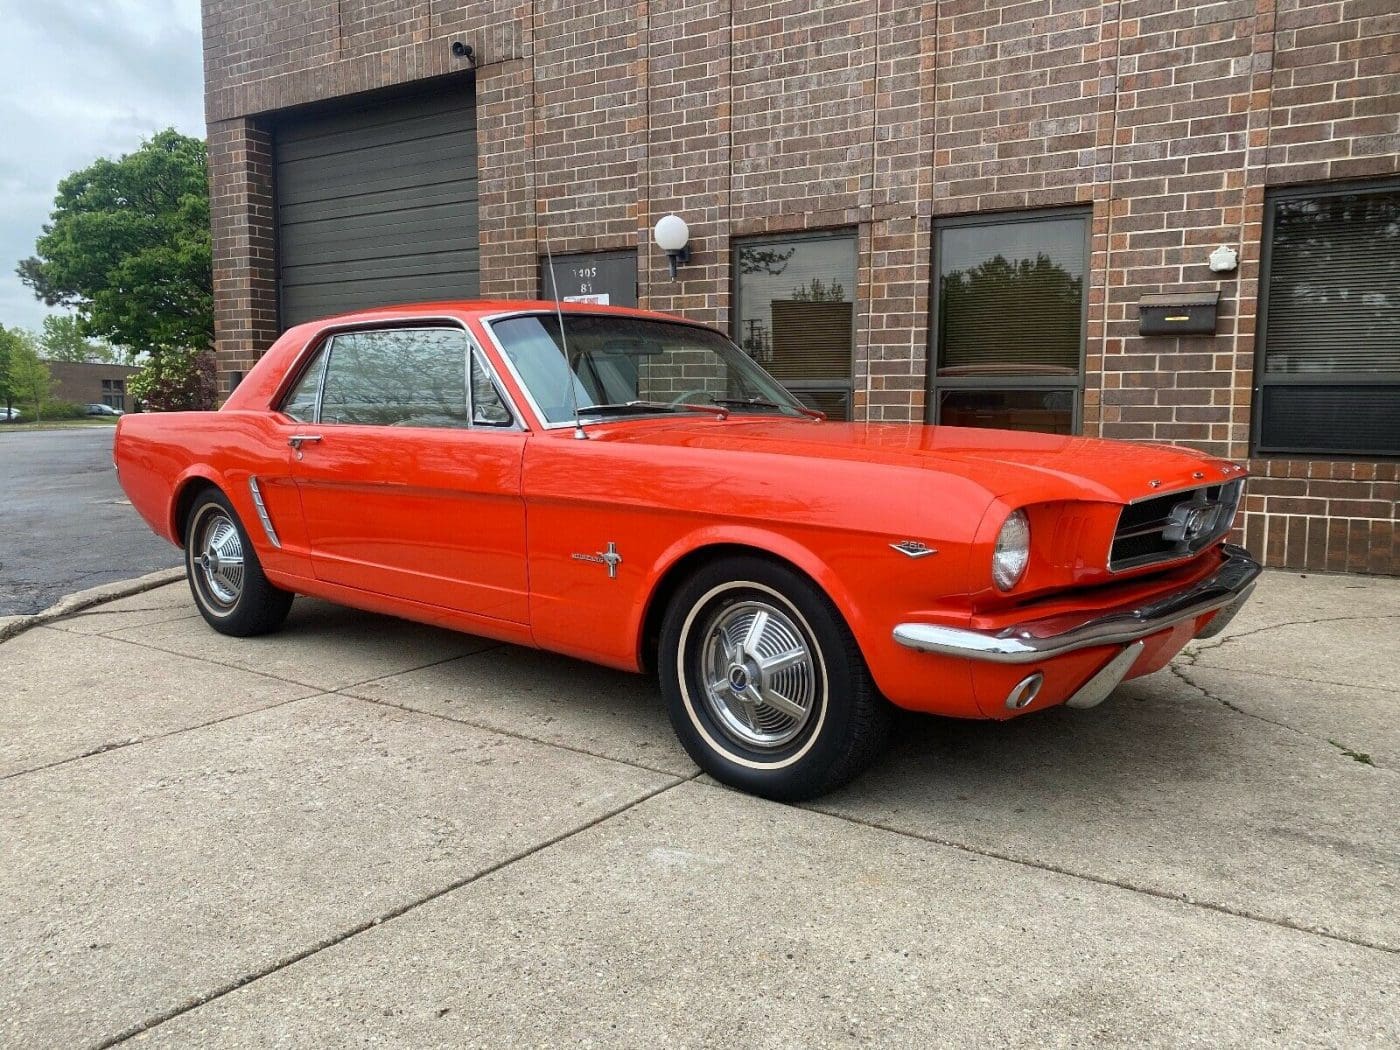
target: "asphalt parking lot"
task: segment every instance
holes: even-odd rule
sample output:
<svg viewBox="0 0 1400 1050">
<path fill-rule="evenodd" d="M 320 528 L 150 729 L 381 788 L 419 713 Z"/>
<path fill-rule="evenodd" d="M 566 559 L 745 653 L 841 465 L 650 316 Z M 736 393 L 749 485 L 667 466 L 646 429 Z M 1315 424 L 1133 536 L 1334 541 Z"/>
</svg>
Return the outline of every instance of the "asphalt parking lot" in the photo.
<svg viewBox="0 0 1400 1050">
<path fill-rule="evenodd" d="M 0 616 L 38 612 L 70 592 L 180 564 L 180 551 L 155 536 L 127 502 L 112 468 L 112 448 L 115 426 L 91 426 L 35 431 L 14 430 L 0 425 Z"/>
<path fill-rule="evenodd" d="M 301 599 L 280 635 L 239 641 L 208 631 L 179 582 L 26 631 L 0 645 L 0 1045 L 213 1047 L 416 1046 L 1394 1046 L 1400 1043 L 1400 713 L 1399 580 L 1271 573 L 1227 632 L 1090 711 L 1055 710 L 1000 726 L 904 717 L 889 757 L 856 785 L 806 808 L 776 806 L 707 783 L 674 742 L 652 682 L 541 654 Z"/>
</svg>

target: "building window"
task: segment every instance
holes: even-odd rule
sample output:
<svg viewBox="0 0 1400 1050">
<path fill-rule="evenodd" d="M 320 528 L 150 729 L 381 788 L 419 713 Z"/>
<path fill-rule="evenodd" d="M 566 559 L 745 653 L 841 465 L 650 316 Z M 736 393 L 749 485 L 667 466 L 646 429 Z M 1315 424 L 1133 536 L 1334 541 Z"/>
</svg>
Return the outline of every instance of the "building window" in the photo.
<svg viewBox="0 0 1400 1050">
<path fill-rule="evenodd" d="M 1379 455 L 1400 455 L 1400 182 L 1360 187 L 1281 191 L 1267 196 L 1260 304 L 1260 353 L 1256 376 L 1256 449 L 1262 453 Z"/>
<path fill-rule="evenodd" d="M 1071 434 L 1078 430 L 1087 298 L 1088 214 L 1059 212 L 943 220 L 935 228 L 934 360 L 930 412 L 933 423 Z"/>
<path fill-rule="evenodd" d="M 856 237 L 852 231 L 838 234 L 801 235 L 740 241 L 734 247 L 736 342 L 801 401 L 837 420 L 851 418 L 852 369 L 855 343 Z"/>
<path fill-rule="evenodd" d="M 102 403 L 114 409 L 125 410 L 125 390 L 124 379 L 102 379 Z"/>
</svg>

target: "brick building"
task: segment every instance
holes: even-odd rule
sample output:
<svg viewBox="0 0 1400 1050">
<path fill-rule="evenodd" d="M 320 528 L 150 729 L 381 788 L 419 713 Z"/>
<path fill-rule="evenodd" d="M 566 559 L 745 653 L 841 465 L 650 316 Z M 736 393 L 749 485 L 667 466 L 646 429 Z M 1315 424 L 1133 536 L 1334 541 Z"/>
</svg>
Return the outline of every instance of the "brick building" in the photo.
<svg viewBox="0 0 1400 1050">
<path fill-rule="evenodd" d="M 1400 20 L 1394 0 L 823 0 L 595 0 L 591 3 L 429 0 L 204 0 L 204 30 L 221 382 L 226 390 L 288 322 L 370 302 L 459 296 L 538 297 L 547 239 L 562 274 L 610 273 L 613 298 L 719 325 L 811 403 L 857 419 L 962 422 L 1182 442 L 1248 461 L 1255 474 L 1243 524 L 1247 544 L 1276 566 L 1400 573 Z M 690 223 L 692 258 L 673 283 L 650 228 L 670 211 Z M 1204 335 L 1142 335 L 1141 299 L 1173 295 L 1153 316 L 1168 327 L 1205 316 Z M 1238 256 L 1236 268 L 1214 271 L 1209 259 L 1223 245 Z M 1208 293 L 1194 307 L 1179 293 Z"/>
<path fill-rule="evenodd" d="M 124 411 L 134 409 L 134 399 L 127 393 L 126 382 L 140 370 L 134 367 L 108 363 L 47 361 L 54 385 L 49 396 L 54 400 L 70 402 L 78 405 L 101 404 Z"/>
</svg>

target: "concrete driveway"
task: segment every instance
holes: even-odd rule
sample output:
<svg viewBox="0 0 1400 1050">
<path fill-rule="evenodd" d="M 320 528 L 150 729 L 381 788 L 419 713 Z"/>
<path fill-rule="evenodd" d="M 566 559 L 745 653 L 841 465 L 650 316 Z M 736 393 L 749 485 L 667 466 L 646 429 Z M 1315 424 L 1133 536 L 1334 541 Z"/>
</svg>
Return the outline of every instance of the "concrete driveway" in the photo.
<svg viewBox="0 0 1400 1050">
<path fill-rule="evenodd" d="M 115 426 L 87 426 L 26 432 L 0 426 L 0 616 L 36 613 L 71 592 L 181 564 L 181 551 L 154 535 L 126 500 L 112 467 L 112 448 Z"/>
<path fill-rule="evenodd" d="M 1272 574 L 1226 634 L 1090 712 L 1053 711 L 1000 726 L 904 717 L 891 755 L 857 785 L 804 809 L 762 802 L 707 783 L 673 741 L 653 683 L 549 656 L 300 599 L 281 634 L 247 642 L 218 637 L 200 621 L 180 583 L 29 630 L 0 648 L 0 1046 L 113 1046 L 129 1038 L 157 1047 L 1186 1045 L 1392 1047 L 1400 1043 L 1400 654 L 1400 580 Z"/>
</svg>

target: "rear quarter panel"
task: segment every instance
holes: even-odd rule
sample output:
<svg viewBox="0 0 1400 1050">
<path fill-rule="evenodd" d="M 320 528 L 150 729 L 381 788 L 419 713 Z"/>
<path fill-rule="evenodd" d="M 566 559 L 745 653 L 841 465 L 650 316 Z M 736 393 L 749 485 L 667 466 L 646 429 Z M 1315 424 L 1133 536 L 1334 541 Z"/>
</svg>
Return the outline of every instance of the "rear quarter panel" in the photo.
<svg viewBox="0 0 1400 1050">
<path fill-rule="evenodd" d="M 120 483 L 138 512 L 158 534 L 178 545 L 184 544 L 177 512 L 181 493 L 191 484 L 212 483 L 231 500 L 269 576 L 307 574 L 306 544 L 297 494 L 288 476 L 283 426 L 268 412 L 225 411 L 214 412 L 153 413 L 122 417 L 113 451 Z M 256 475 L 283 547 L 274 549 L 261 529 L 247 482 L 251 475 Z"/>
</svg>

